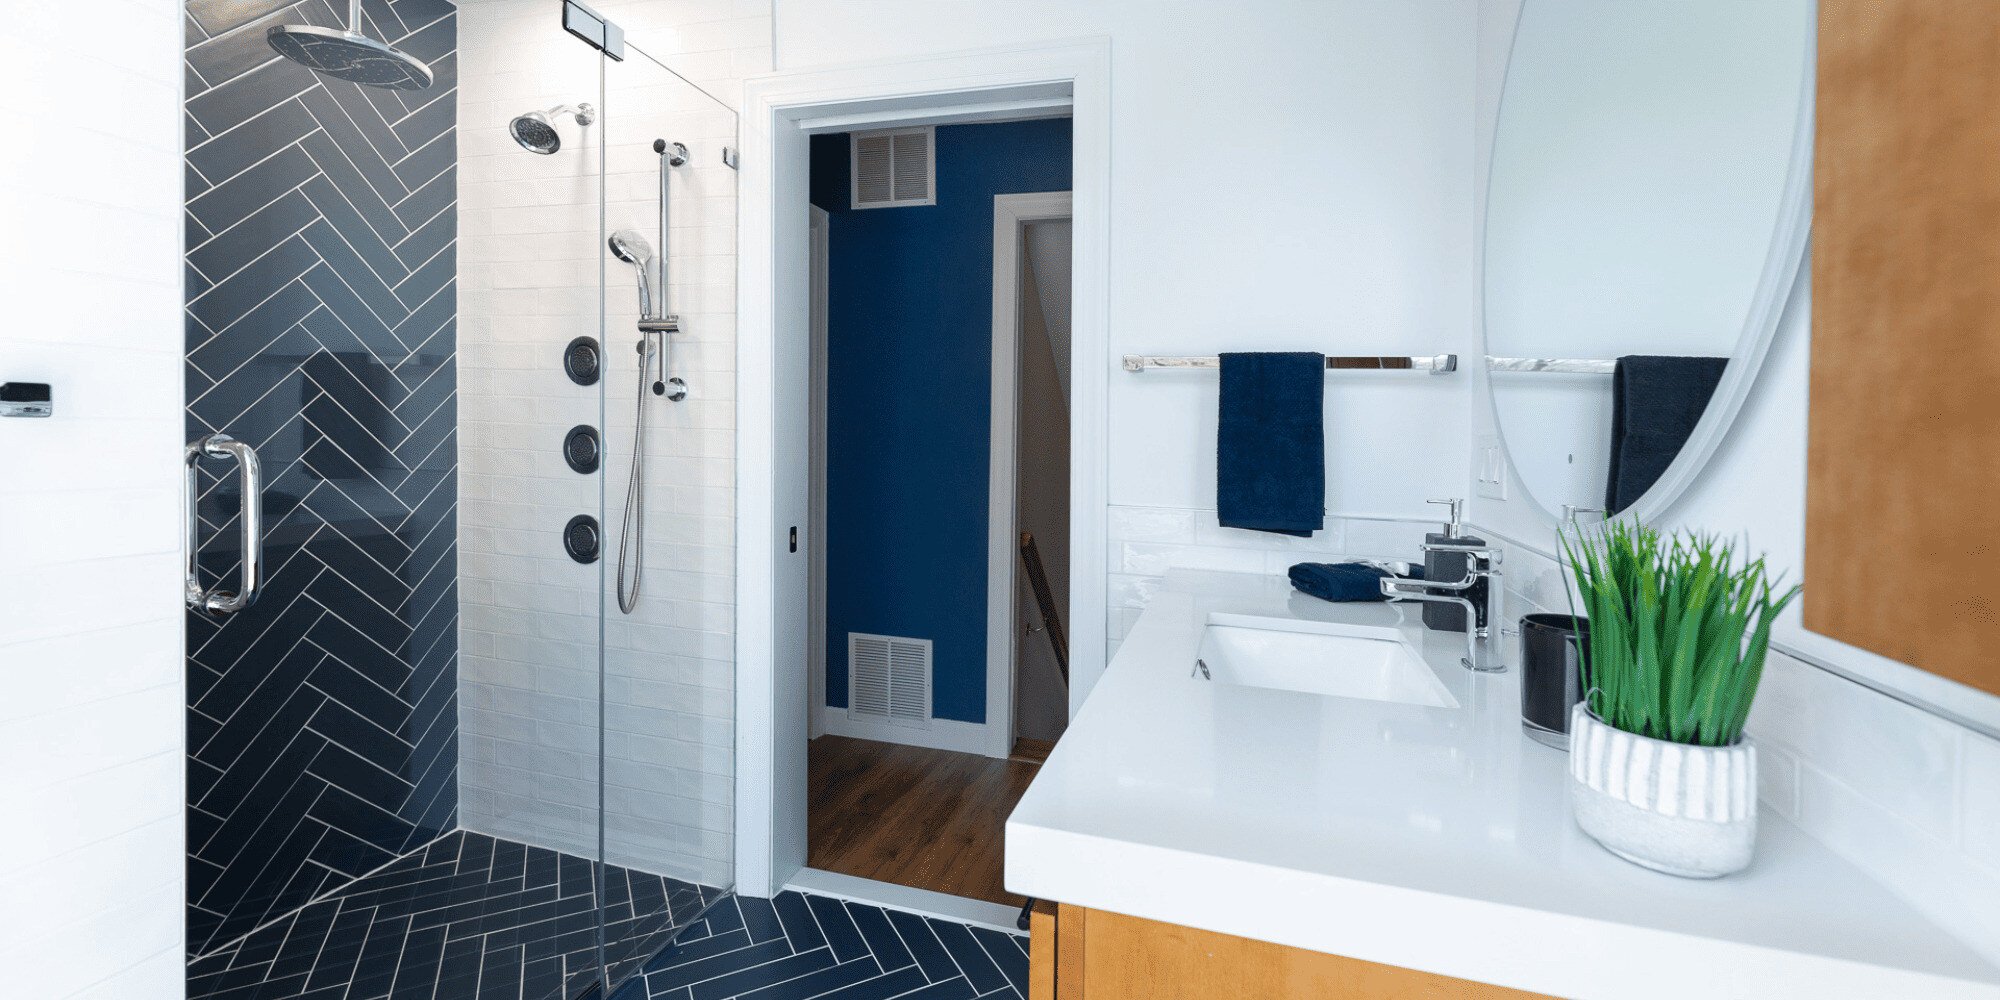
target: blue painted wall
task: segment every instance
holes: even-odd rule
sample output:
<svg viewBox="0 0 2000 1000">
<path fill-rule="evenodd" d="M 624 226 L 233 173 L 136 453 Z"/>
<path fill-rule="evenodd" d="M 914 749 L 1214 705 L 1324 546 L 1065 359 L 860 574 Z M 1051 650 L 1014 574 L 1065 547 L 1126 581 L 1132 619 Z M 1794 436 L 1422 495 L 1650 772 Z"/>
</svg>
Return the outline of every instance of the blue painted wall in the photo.
<svg viewBox="0 0 2000 1000">
<path fill-rule="evenodd" d="M 993 197 L 997 194 L 1070 190 L 1071 126 L 1066 118 L 1016 123 L 946 126 L 937 129 L 937 206 L 850 211 L 848 141 L 844 135 L 814 137 L 812 148 L 812 202 L 831 212 L 828 317 L 827 704 L 847 705 L 846 635 L 854 631 L 934 640 L 933 712 L 939 718 L 978 723 L 985 720 L 985 644 Z"/>
</svg>

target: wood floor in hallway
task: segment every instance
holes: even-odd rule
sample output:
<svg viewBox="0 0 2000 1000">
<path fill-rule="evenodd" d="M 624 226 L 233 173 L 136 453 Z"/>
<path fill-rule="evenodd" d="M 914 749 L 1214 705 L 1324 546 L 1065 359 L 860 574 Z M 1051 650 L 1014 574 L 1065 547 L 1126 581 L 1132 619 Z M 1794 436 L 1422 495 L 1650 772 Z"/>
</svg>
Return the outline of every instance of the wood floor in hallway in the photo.
<svg viewBox="0 0 2000 1000">
<path fill-rule="evenodd" d="M 809 743 L 809 819 L 808 865 L 818 869 L 1018 907 L 1026 900 L 1003 889 L 1004 822 L 1038 770 L 1034 763 L 825 735 Z"/>
</svg>

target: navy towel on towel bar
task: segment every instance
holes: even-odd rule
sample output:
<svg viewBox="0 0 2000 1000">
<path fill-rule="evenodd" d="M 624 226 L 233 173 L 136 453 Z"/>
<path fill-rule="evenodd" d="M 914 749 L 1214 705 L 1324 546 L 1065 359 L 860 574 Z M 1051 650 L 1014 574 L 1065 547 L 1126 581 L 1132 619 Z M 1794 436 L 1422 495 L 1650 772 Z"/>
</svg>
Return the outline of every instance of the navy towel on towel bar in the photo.
<svg viewBox="0 0 2000 1000">
<path fill-rule="evenodd" d="M 1307 352 L 1221 353 L 1217 450 L 1217 506 L 1220 525 L 1306 537 L 1323 527 L 1325 496 L 1323 405 L 1326 356 Z"/>
</svg>

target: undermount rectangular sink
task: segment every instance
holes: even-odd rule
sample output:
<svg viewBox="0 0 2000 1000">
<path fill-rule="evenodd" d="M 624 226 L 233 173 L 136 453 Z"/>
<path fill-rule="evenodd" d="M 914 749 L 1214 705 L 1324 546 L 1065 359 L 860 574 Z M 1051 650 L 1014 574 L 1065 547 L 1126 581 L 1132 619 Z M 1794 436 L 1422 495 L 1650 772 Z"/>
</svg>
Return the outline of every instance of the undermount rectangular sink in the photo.
<svg viewBox="0 0 2000 1000">
<path fill-rule="evenodd" d="M 1395 630 L 1229 614 L 1211 614 L 1197 653 L 1209 682 L 1321 695 L 1439 707 L 1456 707 L 1457 701 Z M 1201 679 L 1205 674 L 1198 666 L 1193 675 Z"/>
</svg>

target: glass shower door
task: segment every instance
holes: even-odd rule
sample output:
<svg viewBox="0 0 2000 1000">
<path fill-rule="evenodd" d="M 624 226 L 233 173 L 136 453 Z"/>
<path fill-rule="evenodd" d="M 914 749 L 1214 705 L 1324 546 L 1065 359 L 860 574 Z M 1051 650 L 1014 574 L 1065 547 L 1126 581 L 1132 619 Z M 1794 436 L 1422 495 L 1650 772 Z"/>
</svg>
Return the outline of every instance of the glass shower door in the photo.
<svg viewBox="0 0 2000 1000">
<path fill-rule="evenodd" d="M 736 141 L 733 113 L 632 46 L 618 63 L 568 35 L 545 0 L 364 2 L 369 29 L 428 68 L 431 88 L 401 92 L 344 81 L 267 52 L 265 30 L 278 21 L 340 26 L 333 7 L 193 0 L 188 4 L 186 398 L 192 564 L 186 637 L 188 995 L 199 1000 L 261 996 L 571 998 L 620 983 L 733 884 L 733 252 L 735 177 L 722 152 Z M 662 162 L 671 220 L 661 227 Z"/>
<path fill-rule="evenodd" d="M 188 995 L 201 998 L 313 995 L 548 998 L 571 996 L 601 980 L 600 893 L 603 468 L 589 443 L 603 423 L 602 69 L 597 54 L 568 36 L 541 1 L 366 3 L 369 30 L 428 66 L 432 86 L 406 92 L 348 82 L 276 56 L 263 41 L 272 22 L 330 21 L 332 8 L 196 0 L 189 5 L 186 407 L 195 562 L 187 627 Z M 255 602 L 205 599 L 256 574 L 262 581 Z M 261 484 L 235 452 L 217 433 L 255 449 Z"/>
<path fill-rule="evenodd" d="M 608 245 L 649 245 L 654 259 L 643 269 L 614 252 L 608 261 L 605 329 L 609 532 L 602 571 L 605 603 L 603 674 L 603 888 L 601 916 L 607 981 L 614 990 L 734 884 L 733 504 L 736 172 L 724 157 L 736 144 L 736 117 L 729 107 L 651 58 L 633 38 L 622 61 L 605 60 L 604 235 Z M 650 289 L 641 298 L 640 271 L 650 273 Z"/>
</svg>

